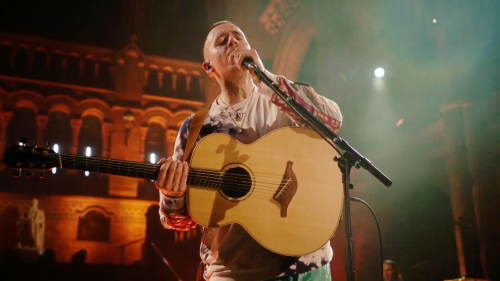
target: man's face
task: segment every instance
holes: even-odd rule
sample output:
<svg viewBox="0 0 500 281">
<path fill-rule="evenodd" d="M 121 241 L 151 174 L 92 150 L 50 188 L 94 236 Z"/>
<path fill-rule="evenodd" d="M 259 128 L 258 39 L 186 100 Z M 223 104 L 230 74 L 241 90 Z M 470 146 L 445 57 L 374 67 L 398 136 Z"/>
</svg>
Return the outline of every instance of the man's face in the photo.
<svg viewBox="0 0 500 281">
<path fill-rule="evenodd" d="M 232 24 L 226 23 L 217 26 L 211 30 L 207 37 L 204 50 L 206 60 L 210 61 L 210 63 L 219 75 L 225 76 L 230 75 L 234 75 L 237 66 L 235 65 L 234 60 L 228 61 L 229 56 L 236 47 L 242 47 L 250 50 L 250 46 L 241 30 L 236 26 Z"/>
<path fill-rule="evenodd" d="M 384 281 L 388 281 L 392 279 L 394 274 L 394 270 L 392 265 L 390 264 L 383 264 L 383 273 Z"/>
</svg>

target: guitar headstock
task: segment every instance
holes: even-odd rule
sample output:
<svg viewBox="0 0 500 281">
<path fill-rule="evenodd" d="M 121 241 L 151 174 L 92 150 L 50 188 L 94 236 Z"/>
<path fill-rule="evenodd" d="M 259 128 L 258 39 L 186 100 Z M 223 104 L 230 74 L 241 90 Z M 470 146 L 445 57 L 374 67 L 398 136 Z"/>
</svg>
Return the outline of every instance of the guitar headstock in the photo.
<svg viewBox="0 0 500 281">
<path fill-rule="evenodd" d="M 14 144 L 9 148 L 7 148 L 2 159 L 8 167 L 17 169 L 15 175 L 17 177 L 21 176 L 21 169 L 28 169 L 27 176 L 32 178 L 34 174 L 33 170 L 47 170 L 59 166 L 59 161 L 58 154 L 47 145 L 46 147 L 38 147 L 36 140 L 34 146 L 26 146 L 27 140 L 22 138 L 19 144 Z M 40 177 L 43 177 L 43 171 Z"/>
</svg>

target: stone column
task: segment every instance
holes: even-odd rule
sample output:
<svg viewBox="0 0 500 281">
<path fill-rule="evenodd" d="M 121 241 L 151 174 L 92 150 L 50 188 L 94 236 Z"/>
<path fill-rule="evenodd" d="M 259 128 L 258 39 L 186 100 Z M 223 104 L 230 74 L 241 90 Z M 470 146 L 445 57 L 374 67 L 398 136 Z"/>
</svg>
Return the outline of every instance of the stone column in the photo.
<svg viewBox="0 0 500 281">
<path fill-rule="evenodd" d="M 113 125 L 112 123 L 104 123 L 103 126 L 103 136 L 102 134 L 103 140 L 103 158 L 109 158 L 110 152 L 110 136 L 112 131 Z"/>
<path fill-rule="evenodd" d="M 141 128 L 140 123 L 136 119 L 133 126 L 130 131 L 127 141 L 127 145 L 125 145 L 125 139 L 126 135 L 124 126 L 123 115 L 126 110 L 125 108 L 117 108 L 112 111 L 113 123 L 108 125 L 113 128 L 110 132 L 107 138 L 109 138 L 109 158 L 123 160 L 143 162 L 143 158 L 140 158 L 141 144 Z M 109 178 L 109 194 L 114 196 L 129 197 L 137 198 L 138 179 L 134 178 L 110 175 Z M 140 116 L 140 112 L 134 110 L 133 113 L 135 117 Z"/>
<path fill-rule="evenodd" d="M 445 146 L 445 170 L 447 174 L 455 229 L 455 235 L 460 272 L 460 276 L 467 276 L 476 277 L 477 271 L 477 265 L 475 261 L 479 256 L 477 239 L 474 239 L 477 233 L 475 220 L 475 216 L 472 198 L 472 179 L 469 170 L 467 158 L 467 150 L 465 140 L 462 111 L 459 103 L 453 103 L 441 107 L 440 110 L 443 116 L 444 122 L 443 134 Z"/>
<path fill-rule="evenodd" d="M 76 154 L 77 152 L 78 144 L 78 140 L 80 129 L 82 123 L 82 119 L 71 119 L 71 124 L 73 131 L 72 137 L 72 141 L 71 154 Z"/>
<path fill-rule="evenodd" d="M 498 132 L 494 132 L 494 125 L 499 122 L 493 118 L 496 107 L 488 104 L 463 104 L 464 123 L 466 144 L 467 145 L 469 169 L 473 180 L 473 198 L 477 223 L 480 244 L 484 278 L 495 280 L 500 278 L 500 269 L 498 265 L 500 262 L 500 243 L 497 242 L 500 235 L 500 218 L 499 214 L 500 204 L 500 193 L 495 176 L 498 163 L 498 158 L 499 150 L 498 145 L 500 142 Z"/>
<path fill-rule="evenodd" d="M 47 116 L 37 115 L 37 136 L 38 146 L 46 146 L 46 142 L 48 141 L 52 149 L 52 146 L 53 144 L 51 140 L 46 140 L 45 138 L 45 134 L 47 121 Z M 34 140 L 28 140 L 29 143 L 33 144 Z"/>
<path fill-rule="evenodd" d="M 0 142 L 0 153 L 1 151 L 2 155 L 6 148 L 10 147 L 12 145 L 10 144 L 6 144 L 7 132 L 7 128 L 11 118 L 12 118 L 13 113 L 11 112 L 1 112 L 1 120 L 0 127 L 1 125 Z M 0 165 L 0 171 L 3 171 L 6 167 L 5 165 Z"/>
<path fill-rule="evenodd" d="M 176 138 L 178 133 L 178 129 L 168 129 L 166 133 L 167 134 L 166 138 L 167 142 L 167 156 L 169 157 L 173 155 Z"/>
</svg>

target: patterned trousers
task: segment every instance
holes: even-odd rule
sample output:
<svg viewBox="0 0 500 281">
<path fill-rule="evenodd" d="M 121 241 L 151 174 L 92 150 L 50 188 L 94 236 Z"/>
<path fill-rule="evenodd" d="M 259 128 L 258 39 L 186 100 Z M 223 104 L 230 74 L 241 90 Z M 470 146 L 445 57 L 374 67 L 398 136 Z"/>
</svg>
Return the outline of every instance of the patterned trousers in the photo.
<svg viewBox="0 0 500 281">
<path fill-rule="evenodd" d="M 266 281 L 331 281 L 331 274 L 330 265 L 329 263 L 319 268 L 305 273 L 290 275 L 285 276 L 272 279 Z"/>
</svg>

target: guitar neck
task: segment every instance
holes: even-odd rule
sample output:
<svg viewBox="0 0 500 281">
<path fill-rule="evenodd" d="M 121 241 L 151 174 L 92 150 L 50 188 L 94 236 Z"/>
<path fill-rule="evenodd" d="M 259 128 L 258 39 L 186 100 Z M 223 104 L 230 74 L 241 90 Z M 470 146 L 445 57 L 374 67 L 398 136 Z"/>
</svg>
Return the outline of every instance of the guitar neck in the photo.
<svg viewBox="0 0 500 281">
<path fill-rule="evenodd" d="M 112 159 L 65 154 L 57 154 L 61 156 L 58 158 L 60 165 L 57 166 L 67 169 L 73 169 L 99 173 L 144 179 L 156 180 L 160 171 L 161 165 L 157 164 Z M 221 177 L 219 171 L 189 168 L 187 183 L 190 185 L 194 185 L 203 187 L 218 188 L 221 184 Z"/>
</svg>

